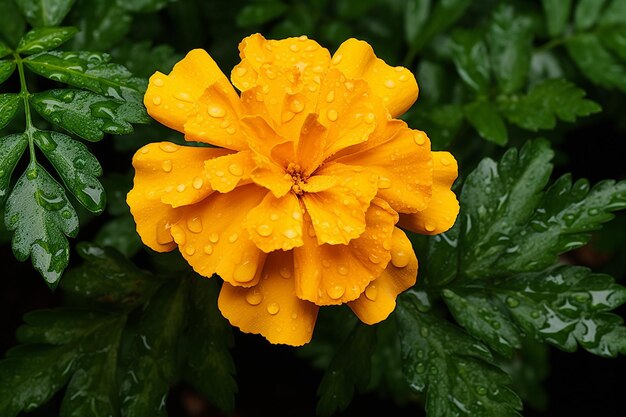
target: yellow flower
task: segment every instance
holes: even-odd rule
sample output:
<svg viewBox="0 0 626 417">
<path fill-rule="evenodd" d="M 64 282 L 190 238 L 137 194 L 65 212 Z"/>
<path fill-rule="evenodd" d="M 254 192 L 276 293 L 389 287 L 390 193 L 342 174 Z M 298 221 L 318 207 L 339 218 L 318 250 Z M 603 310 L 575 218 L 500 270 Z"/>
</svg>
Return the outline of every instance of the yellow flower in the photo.
<svg viewBox="0 0 626 417">
<path fill-rule="evenodd" d="M 346 303 L 365 324 L 383 321 L 394 309 L 397 295 L 415 283 L 418 263 L 406 234 L 395 225 L 423 234 L 439 234 L 453 225 L 460 206 L 450 188 L 457 175 L 456 161 L 448 152 L 431 152 L 429 139 L 424 132 L 410 129 L 404 122 L 393 118 L 408 110 L 418 96 L 418 87 L 412 73 L 403 67 L 391 67 L 376 56 L 368 43 L 353 39 L 345 41 L 333 56 L 313 40 L 302 37 L 275 41 L 256 34 L 244 39 L 239 46 L 241 61 L 233 70 L 230 77 L 240 96 L 206 51 L 194 49 L 167 75 L 157 72 L 151 78 L 144 100 L 150 115 L 163 124 L 184 133 L 186 140 L 208 144 L 216 147 L 183 147 L 167 142 L 149 144 L 138 151 L 132 160 L 136 171 L 134 186 L 127 199 L 144 244 L 159 252 L 178 249 L 197 273 L 207 277 L 217 274 L 224 280 L 218 303 L 223 316 L 244 332 L 261 334 L 273 343 L 301 345 L 310 341 L 319 307 Z"/>
</svg>

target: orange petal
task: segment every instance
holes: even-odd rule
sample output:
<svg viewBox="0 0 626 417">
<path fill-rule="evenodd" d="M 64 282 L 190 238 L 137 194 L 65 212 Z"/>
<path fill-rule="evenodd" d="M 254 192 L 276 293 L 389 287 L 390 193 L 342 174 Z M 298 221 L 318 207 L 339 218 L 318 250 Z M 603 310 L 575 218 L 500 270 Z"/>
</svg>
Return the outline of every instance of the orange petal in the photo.
<svg viewBox="0 0 626 417">
<path fill-rule="evenodd" d="M 303 244 L 302 237 L 302 219 L 303 211 L 298 199 L 293 193 L 289 193 L 283 197 L 277 199 L 273 194 L 268 193 L 260 204 L 249 212 L 245 224 L 251 239 L 256 243 L 257 247 L 265 252 L 269 252 L 280 249 L 286 251 Z"/>
<path fill-rule="evenodd" d="M 319 307 L 309 302 L 301 300 L 295 296 L 293 273 L 293 260 L 291 252 L 278 251 L 269 255 L 263 271 L 263 277 L 256 286 L 249 288 L 234 287 L 224 282 L 218 300 L 218 306 L 220 310 L 233 326 L 239 327 L 242 332 L 260 334 L 274 344 L 286 344 L 294 346 L 300 346 L 310 341 L 311 339 Z"/>
<path fill-rule="evenodd" d="M 400 229 L 394 227 L 391 250 L 391 261 L 381 275 L 369 284 L 362 295 L 356 300 L 348 303 L 349 306 L 362 322 L 372 325 L 386 319 L 395 308 L 397 296 L 401 293 L 415 284 L 417 275 L 418 263 L 410 241 Z"/>
<path fill-rule="evenodd" d="M 151 76 L 147 90 L 144 97 L 144 103 L 150 115 L 161 123 L 173 129 L 184 132 L 184 125 L 190 113 L 194 112 L 196 103 L 208 87 L 214 83 L 225 91 L 231 91 L 236 95 L 228 80 L 211 57 L 203 49 L 193 49 L 182 60 L 175 65 L 169 75 L 158 72 Z"/>
<path fill-rule="evenodd" d="M 256 165 L 252 156 L 252 152 L 248 150 L 235 153 L 208 160 L 205 163 L 205 168 L 206 176 L 212 188 L 218 192 L 225 193 L 232 191 L 235 187 L 247 184 L 253 181 L 250 178 L 251 172 L 255 169 Z"/>
<path fill-rule="evenodd" d="M 308 232 L 304 236 L 304 245 L 294 249 L 296 271 L 296 291 L 299 298 L 321 305 L 339 304 L 355 300 L 361 295 L 369 283 L 378 277 L 386 267 L 390 259 L 391 239 L 397 215 L 384 201 L 375 198 L 366 214 L 367 227 L 360 237 L 351 241 L 348 245 L 318 245 L 309 220 L 305 225 Z"/>
<path fill-rule="evenodd" d="M 326 147 L 326 139 L 327 131 L 326 127 L 318 122 L 318 115 L 314 113 L 308 115 L 303 124 L 299 137 L 296 153 L 296 158 L 302 169 L 304 176 L 308 176 L 319 167 L 324 160 L 324 150 Z"/>
<path fill-rule="evenodd" d="M 129 206 L 135 222 L 137 232 L 145 245 L 158 252 L 168 252 L 176 248 L 176 244 L 171 234 L 171 226 L 178 221 L 181 215 L 181 209 L 176 209 L 167 204 L 163 204 L 159 198 L 147 198 L 144 191 L 136 186 L 128 193 L 126 201 Z"/>
<path fill-rule="evenodd" d="M 361 79 L 367 82 L 372 92 L 383 100 L 384 105 L 392 116 L 396 117 L 407 111 L 418 97 L 418 86 L 413 75 L 408 69 L 401 67 L 391 67 L 381 59 L 377 58 L 371 46 L 366 42 L 354 39 L 349 39 L 341 45 L 333 56 L 331 68 L 337 68 L 348 78 L 357 80 Z"/>
<path fill-rule="evenodd" d="M 425 210 L 411 214 L 402 214 L 400 217 L 400 226 L 411 231 L 422 234 L 434 235 L 445 232 L 453 226 L 459 211 L 459 203 L 451 187 L 458 175 L 458 167 L 455 159 L 449 152 L 432 152 L 433 158 L 433 180 L 432 197 L 429 204 Z"/>
<path fill-rule="evenodd" d="M 319 171 L 320 176 L 336 177 L 338 181 L 336 185 L 321 192 L 303 194 L 302 199 L 311 218 L 313 226 L 317 235 L 317 240 L 319 244 L 327 243 L 333 245 L 346 244 L 352 239 L 359 237 L 364 231 L 366 226 L 365 213 L 376 193 L 376 176 L 362 168 L 339 164 L 332 164 Z"/>
<path fill-rule="evenodd" d="M 424 132 L 410 129 L 405 125 L 389 140 L 374 147 L 337 159 L 336 161 L 341 163 L 367 166 L 370 170 L 378 175 L 378 195 L 390 204 L 394 210 L 404 213 L 413 213 L 426 208 L 430 200 L 432 191 L 433 166 L 430 148 L 430 141 Z"/>
<path fill-rule="evenodd" d="M 183 256 L 198 274 L 209 277 L 215 272 L 232 285 L 245 286 L 253 286 L 258 282 L 266 255 L 249 239 L 247 230 L 243 226 L 247 213 L 261 202 L 267 191 L 255 185 L 245 185 L 227 194 L 214 193 L 200 203 L 186 207 L 179 221 L 171 227 L 171 232 Z"/>
<path fill-rule="evenodd" d="M 133 158 L 133 165 L 135 169 L 135 178 L 134 191 L 149 200 L 159 199 L 164 203 L 177 207 L 196 203 L 213 192 L 208 179 L 204 171 L 204 165 L 207 160 L 225 155 L 230 151 L 222 149 L 180 146 L 169 142 L 162 142 L 148 144 L 137 151 Z"/>
<path fill-rule="evenodd" d="M 278 134 L 263 116 L 247 116 L 242 118 L 242 127 L 248 141 L 249 148 L 258 154 L 267 157 L 271 157 L 271 149 L 278 144 L 286 142 L 287 140 Z"/>
<path fill-rule="evenodd" d="M 241 130 L 239 121 L 243 113 L 242 107 L 239 101 L 239 97 L 230 85 L 226 88 L 216 83 L 207 88 L 195 103 L 194 111 L 190 112 L 184 125 L 185 139 L 189 141 L 197 141 L 235 150 L 242 150 L 247 148 L 246 139 Z"/>
</svg>

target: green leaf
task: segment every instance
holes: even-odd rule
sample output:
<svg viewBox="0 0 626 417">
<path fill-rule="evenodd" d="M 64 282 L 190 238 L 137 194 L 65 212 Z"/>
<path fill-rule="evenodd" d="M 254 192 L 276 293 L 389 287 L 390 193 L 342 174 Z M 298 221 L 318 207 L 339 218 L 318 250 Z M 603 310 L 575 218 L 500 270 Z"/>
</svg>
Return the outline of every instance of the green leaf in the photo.
<svg viewBox="0 0 626 417">
<path fill-rule="evenodd" d="M 523 399 L 524 403 L 536 410 L 543 411 L 547 408 L 548 398 L 545 387 L 542 385 L 549 374 L 550 367 L 549 358 L 549 346 L 542 343 L 537 342 L 529 338 L 524 339 L 522 349 L 518 351 L 512 359 L 502 359 L 498 361 L 498 365 L 506 372 L 510 375 L 513 381 L 512 386 L 514 390 Z"/>
<path fill-rule="evenodd" d="M 432 0 L 410 0 L 405 2 L 404 19 L 404 25 L 405 39 L 408 44 L 412 43 L 417 37 L 424 24 L 426 23 L 432 4 Z"/>
<path fill-rule="evenodd" d="M 140 270 L 131 262 L 114 249 L 102 247 L 91 243 L 77 243 L 76 248 L 78 255 L 86 261 L 80 266 L 67 271 L 61 284 L 62 289 L 76 298 L 80 298 L 92 303 L 133 307 L 146 300 L 151 296 L 159 282 L 148 274 Z"/>
<path fill-rule="evenodd" d="M 134 256 L 138 251 L 142 249 L 143 245 L 139 236 L 136 231 L 136 223 L 131 215 L 127 214 L 114 218 L 101 227 L 94 238 L 94 242 L 102 246 L 106 246 L 113 247 L 120 251 L 125 256 L 130 257 Z M 109 201 L 113 198 L 109 195 L 108 199 Z"/>
<path fill-rule="evenodd" d="M 405 30 L 406 34 L 413 33 L 413 38 L 408 40 L 412 52 L 417 53 L 437 34 L 449 28 L 458 20 L 462 17 L 472 2 L 468 0 L 442 0 L 436 2 L 424 25 L 420 27 L 414 27 L 410 30 Z M 419 9 L 426 6 L 419 3 L 424 3 L 424 0 L 408 0 L 417 2 L 415 7 Z M 415 22 L 406 22 L 410 24 Z"/>
<path fill-rule="evenodd" d="M 136 76 L 148 78 L 157 70 L 163 73 L 169 73 L 175 64 L 182 59 L 182 55 L 176 52 L 171 46 L 163 44 L 155 46 L 149 41 L 128 43 L 119 46 L 114 52 L 114 57 L 117 61 L 122 63 Z"/>
<path fill-rule="evenodd" d="M 15 134 L 0 138 L 0 207 L 3 204 L 8 192 L 12 173 L 16 165 L 23 153 L 28 143 L 28 141 L 25 135 Z M 0 114 L 2 114 L 4 108 L 0 103 Z"/>
<path fill-rule="evenodd" d="M 56 48 L 70 39 L 79 31 L 73 27 L 53 27 L 51 28 L 44 28 L 34 29 L 27 33 L 20 41 L 17 48 L 17 52 L 27 55 L 38 53 Z"/>
<path fill-rule="evenodd" d="M 464 106 L 464 112 L 466 117 L 470 124 L 477 130 L 481 137 L 499 145 L 505 145 L 508 141 L 508 134 L 505 123 L 499 114 L 495 105 L 491 102 L 483 100 L 479 100 Z"/>
<path fill-rule="evenodd" d="M 6 80 L 11 76 L 14 71 L 16 67 L 16 66 L 15 62 L 7 60 L 0 60 L 0 83 L 4 82 Z"/>
<path fill-rule="evenodd" d="M 102 139 L 105 133 L 116 134 L 126 134 L 134 132 L 131 123 L 148 123 L 149 119 L 143 105 L 133 101 L 129 102 L 111 98 L 85 91 L 70 89 L 61 89 L 32 94 L 31 102 L 36 111 L 47 120 L 82 138 L 91 141 L 98 141 Z"/>
<path fill-rule="evenodd" d="M 544 271 L 514 275 L 499 279 L 481 289 L 444 290 L 445 300 L 458 322 L 493 348 L 510 356 L 512 347 L 521 348 L 521 334 L 529 335 L 542 342 L 547 342 L 567 351 L 575 351 L 578 344 L 593 354 L 614 358 L 619 353 L 626 354 L 626 338 L 620 337 L 626 334 L 626 328 L 621 326 L 623 319 L 607 312 L 626 302 L 626 288 L 615 284 L 612 278 L 606 275 L 592 274 L 586 268 L 570 266 L 557 266 Z"/>
<path fill-rule="evenodd" d="M 458 31 L 453 32 L 452 41 L 450 45 L 452 57 L 454 61 L 457 71 L 465 83 L 476 91 L 484 91 L 490 86 L 490 61 L 484 58 L 488 55 L 487 47 L 483 39 L 482 33 L 475 31 Z"/>
<path fill-rule="evenodd" d="M 574 19 L 576 30 L 582 31 L 591 28 L 597 20 L 607 0 L 578 0 L 574 15 Z"/>
<path fill-rule="evenodd" d="M 15 116 L 21 104 L 21 97 L 17 94 L 0 94 L 0 129 L 4 128 Z"/>
<path fill-rule="evenodd" d="M 528 17 L 516 14 L 515 9 L 512 5 L 503 5 L 494 12 L 487 36 L 490 54 L 492 71 L 502 92 L 509 93 L 519 90 L 525 85 L 530 66 L 533 44 L 533 38 L 532 23 Z"/>
<path fill-rule="evenodd" d="M 541 0 L 546 17 L 548 32 L 551 37 L 555 37 L 563 32 L 568 21 L 571 9 L 572 0 Z"/>
<path fill-rule="evenodd" d="M 125 373 L 122 377 L 120 395 L 122 399 L 121 412 L 126 417 L 141 417 L 145 416 L 166 417 L 165 403 L 170 384 L 174 383 L 178 375 L 178 345 L 185 312 L 185 289 L 183 280 L 172 280 L 157 292 L 143 310 L 135 332 L 130 342 L 130 346 L 123 359 L 125 365 Z"/>
<path fill-rule="evenodd" d="M 237 391 L 237 385 L 234 378 L 235 368 L 229 349 L 233 344 L 232 328 L 217 309 L 217 301 L 220 288 L 216 280 L 197 276 L 192 279 L 189 295 L 188 307 L 189 327 L 187 332 L 188 344 L 194 348 L 188 350 L 183 375 L 184 380 L 192 386 L 210 402 L 225 412 L 232 411 L 235 404 L 235 395 Z"/>
<path fill-rule="evenodd" d="M 344 410 L 349 404 L 354 394 L 355 388 L 363 392 L 370 382 L 371 368 L 371 357 L 374 353 L 376 336 L 375 328 L 358 323 L 340 347 L 323 376 L 318 391 L 319 400 L 317 406 L 317 414 L 323 416 L 329 416 L 337 411 Z"/>
<path fill-rule="evenodd" d="M 522 404 L 516 394 L 507 387 L 511 379 L 493 364 L 493 359 L 488 349 L 457 327 L 433 314 L 420 311 L 419 304 L 412 292 L 401 297 L 396 312 L 399 327 L 405 376 L 411 387 L 418 392 L 425 392 L 426 402 L 425 407 L 429 417 L 468 416 L 498 417 L 521 416 L 516 410 L 521 410 Z"/>
<path fill-rule="evenodd" d="M 65 236 L 75 237 L 78 231 L 78 218 L 74 209 L 69 202 L 62 187 L 47 173 L 45 169 L 35 162 L 31 162 L 24 174 L 19 178 L 7 202 L 5 210 L 5 224 L 8 230 L 14 232 L 12 246 L 15 257 L 22 262 L 30 256 L 34 267 L 40 272 L 49 286 L 55 288 L 63 271 L 67 266 L 69 258 L 69 245 Z"/>
<path fill-rule="evenodd" d="M 626 92 L 626 68 L 603 46 L 602 42 L 598 36 L 593 34 L 580 34 L 569 40 L 566 45 L 569 54 L 585 76 L 590 79 L 593 83 L 606 88 L 616 88 Z"/>
<path fill-rule="evenodd" d="M 442 150 L 447 149 L 457 135 L 464 121 L 463 109 L 460 106 L 453 104 L 431 108 L 427 111 L 422 111 L 416 112 L 413 119 L 415 123 L 414 125 L 427 132 L 431 140 L 433 150 Z"/>
<path fill-rule="evenodd" d="M 120 42 L 128 33 L 130 29 L 132 18 L 127 10 L 118 5 L 117 0 L 100 0 L 96 1 L 85 1 L 79 2 L 72 12 L 72 23 L 81 30 L 74 38 L 72 44 L 72 50 L 105 51 L 109 51 L 112 47 Z"/>
<path fill-rule="evenodd" d="M 102 186 L 96 177 L 102 175 L 102 169 L 97 159 L 89 151 L 85 145 L 62 133 L 46 131 L 36 131 L 33 136 L 36 144 L 44 153 L 61 177 L 65 185 L 80 202 L 86 208 L 92 212 L 98 214 L 102 212 L 106 203 L 106 195 Z"/>
<path fill-rule="evenodd" d="M 133 101 L 141 104 L 146 86 L 146 80 L 134 77 L 126 68 L 118 64 L 110 63 L 110 55 L 102 53 L 78 52 L 67 52 L 54 51 L 44 52 L 24 59 L 24 63 L 29 69 L 38 74 L 55 81 L 63 82 L 72 86 L 89 90 L 99 94 L 122 100 Z"/>
<path fill-rule="evenodd" d="M 2 58 L 13 53 L 12 49 L 10 47 L 0 40 L 0 58 Z"/>
<path fill-rule="evenodd" d="M 125 9 L 133 12 L 146 13 L 150 13 L 155 12 L 166 7 L 170 3 L 174 2 L 176 0 L 117 0 L 117 4 L 121 7 Z"/>
<path fill-rule="evenodd" d="M 288 7 L 284 4 L 278 1 L 263 1 L 259 2 L 254 2 L 243 7 L 238 14 L 236 20 L 237 26 L 242 27 L 254 26 L 263 24 L 279 17 L 287 11 Z"/>
<path fill-rule="evenodd" d="M 15 0 L 17 5 L 20 9 L 30 24 L 35 27 L 48 26 L 56 26 L 60 23 L 70 10 L 75 0 Z"/>
<path fill-rule="evenodd" d="M 16 4 L 14 0 L 0 0 L 0 10 L 3 10 L 0 14 L 0 35 L 8 42 L 10 46 L 15 47 L 22 36 L 26 28 L 26 23 L 22 14 Z"/>
<path fill-rule="evenodd" d="M 556 125 L 557 118 L 569 122 L 574 122 L 577 118 L 599 112 L 601 108 L 597 103 L 584 98 L 586 92 L 564 79 L 551 79 L 534 86 L 526 96 L 517 96 L 503 97 L 498 104 L 503 115 L 511 122 L 527 130 L 536 131 L 540 129 L 553 129 Z"/>
</svg>

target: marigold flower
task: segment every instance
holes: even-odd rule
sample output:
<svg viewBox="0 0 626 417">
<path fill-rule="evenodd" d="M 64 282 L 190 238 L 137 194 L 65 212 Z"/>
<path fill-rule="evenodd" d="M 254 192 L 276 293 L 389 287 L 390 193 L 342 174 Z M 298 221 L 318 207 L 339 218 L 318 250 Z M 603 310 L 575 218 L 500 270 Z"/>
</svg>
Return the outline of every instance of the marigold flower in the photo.
<svg viewBox="0 0 626 417">
<path fill-rule="evenodd" d="M 418 87 L 410 70 L 390 66 L 376 56 L 368 43 L 350 38 L 331 56 L 328 50 L 306 37 L 268 41 L 258 33 L 244 39 L 239 46 L 241 61 L 233 70 L 230 77 L 240 96 L 204 49 L 193 50 L 166 75 L 158 72 L 152 76 L 144 100 L 150 115 L 163 124 L 184 133 L 186 140 L 208 144 L 215 147 L 187 147 L 165 142 L 149 144 L 138 151 L 132 160 L 137 174 L 127 200 L 144 244 L 157 251 L 171 251 L 177 247 L 196 272 L 207 277 L 217 274 L 224 280 L 218 302 L 221 313 L 244 332 L 259 333 L 273 343 L 300 345 L 309 342 L 320 306 L 346 303 L 365 324 L 381 322 L 394 310 L 397 295 L 415 283 L 419 263 L 402 228 L 425 234 L 439 234 L 453 225 L 460 206 L 450 188 L 458 173 L 455 159 L 448 152 L 432 152 L 427 135 L 394 118 L 407 110 L 417 98 Z"/>
</svg>

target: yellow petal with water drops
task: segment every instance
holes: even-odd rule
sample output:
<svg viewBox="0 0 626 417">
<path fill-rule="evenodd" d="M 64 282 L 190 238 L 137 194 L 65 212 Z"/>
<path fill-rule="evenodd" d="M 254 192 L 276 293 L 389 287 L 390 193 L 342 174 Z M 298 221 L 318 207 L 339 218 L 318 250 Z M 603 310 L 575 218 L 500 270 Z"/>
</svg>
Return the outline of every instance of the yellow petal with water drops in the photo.
<svg viewBox="0 0 626 417">
<path fill-rule="evenodd" d="M 167 204 L 163 204 L 158 197 L 152 198 L 147 198 L 145 190 L 139 187 L 135 187 L 128 193 L 126 201 L 136 224 L 136 229 L 142 241 L 145 245 L 158 252 L 168 252 L 176 248 L 176 244 L 171 234 L 171 226 L 178 221 L 181 215 L 181 209 L 176 209 Z"/>
<path fill-rule="evenodd" d="M 236 287 L 224 282 L 218 300 L 218 306 L 221 312 L 233 326 L 240 328 L 245 333 L 261 334 L 272 343 L 300 346 L 310 341 L 316 320 L 319 307 L 312 303 L 299 299 L 295 294 L 294 285 L 293 256 L 291 252 L 278 251 L 268 255 L 261 279 L 258 284 L 251 288 Z"/>
<path fill-rule="evenodd" d="M 432 196 L 429 205 L 423 210 L 419 212 L 411 214 L 402 214 L 400 217 L 400 226 L 408 230 L 422 234 L 433 235 L 445 232 L 453 226 L 459 211 L 459 203 L 454 193 L 451 188 L 458 175 L 458 166 L 454 157 L 448 152 L 432 152 L 433 158 L 433 179 Z"/>
<path fill-rule="evenodd" d="M 209 86 L 215 85 L 224 90 L 237 95 L 227 78 L 207 52 L 201 49 L 194 49 L 175 65 L 171 72 L 167 75 L 157 72 L 150 77 L 149 84 L 144 97 L 144 103 L 149 114 L 161 123 L 173 129 L 184 132 L 184 126 L 190 113 L 194 112 L 198 100 Z"/>
<path fill-rule="evenodd" d="M 268 193 L 260 204 L 249 212 L 246 219 L 245 226 L 248 231 L 250 237 L 257 247 L 265 252 L 271 252 L 277 250 L 288 251 L 303 244 L 302 236 L 303 234 L 303 210 L 298 199 L 293 193 L 289 193 L 280 198 L 276 198 L 273 194 Z"/>
<path fill-rule="evenodd" d="M 334 55 L 331 62 L 331 68 L 337 68 L 350 79 L 363 80 L 367 82 L 372 92 L 382 99 L 384 105 L 392 116 L 396 117 L 404 113 L 410 108 L 417 98 L 419 89 L 414 76 L 409 70 L 403 67 L 392 67 L 376 56 L 371 46 L 366 42 L 351 38 L 342 43 Z"/>
<path fill-rule="evenodd" d="M 255 168 L 256 164 L 252 156 L 252 152 L 248 150 L 230 154 L 205 161 L 205 173 L 211 187 L 215 190 L 221 193 L 226 193 L 232 191 L 235 187 L 248 184 L 252 182 L 250 177 L 251 173 Z"/>
<path fill-rule="evenodd" d="M 180 146 L 169 142 L 162 142 L 158 143 L 152 143 L 141 148 L 133 157 L 133 165 L 135 169 L 135 181 L 134 190 L 148 200 L 160 199 L 164 203 L 177 207 L 192 204 L 200 201 L 213 192 L 208 179 L 205 175 L 204 168 L 205 161 L 228 154 L 230 151 L 223 149 Z"/>
<path fill-rule="evenodd" d="M 327 243 L 332 245 L 345 244 L 361 235 L 365 229 L 365 213 L 377 190 L 376 183 L 376 177 L 370 172 L 364 168 L 338 164 L 332 164 L 319 170 L 319 175 L 337 178 L 337 182 L 334 186 L 323 191 L 314 193 L 308 192 L 301 196 L 310 217 L 317 236 L 317 240 L 319 244 Z"/>
<path fill-rule="evenodd" d="M 237 286 L 254 286 L 258 281 L 266 255 L 250 239 L 247 231 L 243 226 L 247 213 L 261 202 L 267 191 L 251 183 L 226 194 L 214 193 L 201 202 L 185 208 L 184 214 L 177 223 L 172 226 L 171 232 L 183 256 L 198 274 L 209 277 L 216 272 L 223 280 Z"/>
<path fill-rule="evenodd" d="M 190 112 L 184 126 L 185 140 L 207 143 L 216 146 L 236 150 L 247 149 L 246 139 L 241 130 L 240 121 L 243 112 L 238 96 L 232 88 L 225 89 L 214 83 L 206 89 L 204 93 L 196 100 L 194 111 Z"/>
<path fill-rule="evenodd" d="M 413 130 L 404 125 L 391 139 L 376 146 L 343 157 L 335 160 L 340 163 L 366 166 L 378 176 L 378 196 L 388 202 L 394 210 L 403 213 L 413 213 L 426 208 L 431 200 L 433 173 L 433 165 L 430 147 L 430 141 L 424 132 L 417 130 Z"/>
<path fill-rule="evenodd" d="M 296 153 L 296 160 L 301 167 L 304 176 L 308 176 L 320 166 L 324 160 L 324 150 L 326 147 L 327 128 L 318 121 L 318 115 L 314 113 L 310 113 L 307 117 L 302 126 L 299 136 Z"/>
<path fill-rule="evenodd" d="M 247 116 L 242 118 L 241 123 L 243 131 L 247 139 L 248 147 L 257 154 L 267 157 L 271 157 L 271 151 L 273 147 L 280 143 L 284 143 L 288 140 L 278 134 L 265 118 L 257 115 L 258 116 Z"/>
<path fill-rule="evenodd" d="M 386 319 L 395 308 L 397 296 L 415 284 L 418 270 L 418 262 L 409 239 L 400 229 L 394 227 L 391 250 L 391 260 L 381 275 L 369 284 L 362 295 L 356 300 L 348 303 L 349 306 L 362 322 L 372 325 Z"/>
<path fill-rule="evenodd" d="M 318 245 L 311 223 L 305 218 L 304 246 L 294 249 L 296 271 L 296 290 L 298 297 L 322 305 L 336 305 L 357 299 L 363 292 L 369 283 L 378 277 L 386 267 L 391 257 L 390 251 L 392 235 L 397 215 L 383 200 L 375 199 L 366 214 L 367 227 L 364 233 L 357 239 L 352 240 L 346 245 Z"/>
<path fill-rule="evenodd" d="M 328 190 L 336 185 L 341 179 L 335 176 L 323 175 L 316 175 L 309 177 L 307 181 L 300 185 L 303 192 L 308 193 L 317 193 Z"/>
</svg>

